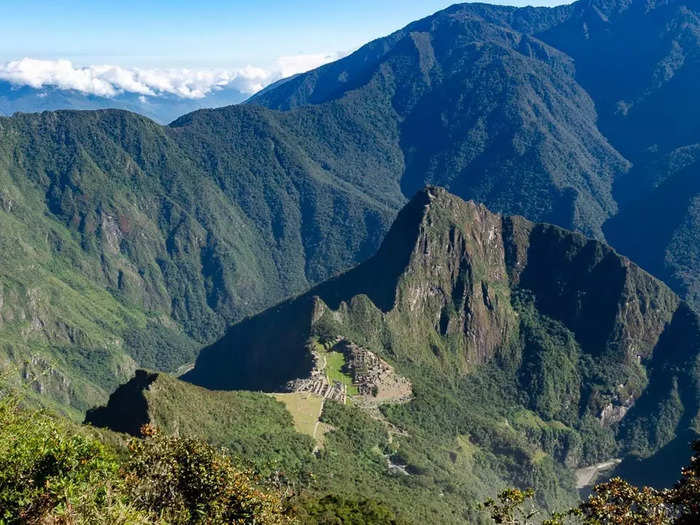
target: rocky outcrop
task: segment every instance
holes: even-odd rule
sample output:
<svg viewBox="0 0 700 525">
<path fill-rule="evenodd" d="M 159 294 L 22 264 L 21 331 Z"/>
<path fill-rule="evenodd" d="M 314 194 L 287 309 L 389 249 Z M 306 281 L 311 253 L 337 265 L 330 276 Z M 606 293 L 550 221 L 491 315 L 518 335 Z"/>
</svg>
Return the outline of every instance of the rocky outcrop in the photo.
<svg viewBox="0 0 700 525">
<path fill-rule="evenodd" d="M 118 388 L 110 397 L 106 406 L 99 407 L 88 410 L 85 417 L 85 423 L 98 427 L 110 428 L 112 430 L 138 436 L 140 428 L 144 425 L 151 422 L 147 400 L 143 392 L 158 379 L 158 374 L 148 372 L 144 370 L 137 370 L 133 378 Z"/>
</svg>

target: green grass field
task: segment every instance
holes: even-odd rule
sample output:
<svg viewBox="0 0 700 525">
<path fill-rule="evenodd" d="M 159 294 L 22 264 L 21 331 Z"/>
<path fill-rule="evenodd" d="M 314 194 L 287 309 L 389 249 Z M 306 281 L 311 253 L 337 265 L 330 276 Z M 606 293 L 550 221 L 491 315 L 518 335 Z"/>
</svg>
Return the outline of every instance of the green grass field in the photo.
<svg viewBox="0 0 700 525">
<path fill-rule="evenodd" d="M 316 438 L 318 443 L 319 436 L 314 434 L 316 430 L 319 417 L 320 417 L 323 404 L 323 398 L 314 394 L 302 392 L 296 393 L 284 393 L 274 394 L 275 399 L 283 403 L 292 416 L 295 428 L 297 432 Z"/>
<path fill-rule="evenodd" d="M 329 382 L 338 381 L 346 385 L 348 395 L 358 395 L 358 389 L 353 383 L 352 378 L 347 374 L 342 371 L 345 364 L 345 356 L 340 352 L 331 351 L 324 354 L 326 361 L 326 372 Z"/>
</svg>

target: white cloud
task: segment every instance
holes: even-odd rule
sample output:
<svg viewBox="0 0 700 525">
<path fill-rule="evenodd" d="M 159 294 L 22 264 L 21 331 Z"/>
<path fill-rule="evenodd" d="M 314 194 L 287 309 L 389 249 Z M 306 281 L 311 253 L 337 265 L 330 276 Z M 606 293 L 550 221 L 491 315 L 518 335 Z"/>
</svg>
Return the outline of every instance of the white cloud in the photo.
<svg viewBox="0 0 700 525">
<path fill-rule="evenodd" d="M 38 89 L 49 86 L 64 89 L 76 90 L 86 94 L 108 97 L 113 97 L 125 92 L 138 94 L 142 96 L 156 96 L 167 94 L 190 99 L 202 98 L 214 91 L 226 88 L 233 88 L 245 93 L 252 94 L 272 82 L 319 66 L 337 59 L 342 54 L 308 54 L 279 57 L 271 71 L 250 65 L 236 70 L 208 69 L 156 69 L 126 68 L 112 65 L 76 66 L 69 60 L 42 60 L 25 58 L 0 65 L 0 79 L 19 86 L 30 86 Z"/>
</svg>

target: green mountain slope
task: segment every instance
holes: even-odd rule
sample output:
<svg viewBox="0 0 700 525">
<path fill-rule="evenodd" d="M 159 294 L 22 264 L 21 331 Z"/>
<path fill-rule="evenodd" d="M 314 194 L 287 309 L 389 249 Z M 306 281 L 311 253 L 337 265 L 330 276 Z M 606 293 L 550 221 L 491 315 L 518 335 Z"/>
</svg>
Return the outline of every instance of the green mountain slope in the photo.
<svg viewBox="0 0 700 525">
<path fill-rule="evenodd" d="M 299 76 L 254 97 L 251 102 L 281 109 L 353 97 L 374 100 L 376 92 L 391 92 L 390 109 L 396 114 L 407 167 L 401 177 L 403 191 L 409 196 L 426 182 L 443 186 L 459 196 L 484 203 L 496 211 L 521 214 L 530 219 L 546 221 L 602 238 L 664 280 L 697 308 L 697 276 L 700 270 L 694 254 L 698 229 L 693 206 L 689 206 L 687 196 L 697 197 L 697 169 L 690 176 L 693 180 L 661 195 L 651 194 L 642 173 L 653 170 L 659 178 L 674 173 L 664 162 L 666 157 L 700 142 L 696 97 L 700 76 L 700 14 L 695 3 L 681 0 L 584 0 L 555 8 L 518 8 L 480 4 L 458 4 L 365 46 L 347 58 Z M 656 236 L 633 245 L 626 241 L 656 227 L 659 214 L 674 242 Z M 620 209 L 622 215 L 601 234 L 600 225 Z M 644 215 L 634 211 L 656 202 L 657 213 Z"/>
<path fill-rule="evenodd" d="M 700 12 L 696 3 L 678 0 L 592 0 L 561 8 L 566 14 L 566 19 L 546 30 L 537 32 L 537 37 L 573 57 L 577 68 L 576 78 L 595 101 L 600 115 L 600 127 L 604 134 L 618 150 L 635 163 L 651 147 L 665 154 L 676 148 L 696 143 L 700 134 L 698 107 L 695 101 L 695 87 L 700 77 Z"/>
<path fill-rule="evenodd" d="M 233 326 L 222 340 L 203 350 L 185 380 L 213 389 L 285 390 L 293 380 L 312 375 L 318 342 L 334 348 L 338 340 L 365 348 L 384 359 L 413 384 L 410 402 L 380 404 L 380 419 L 393 430 L 396 461 L 405 465 L 410 476 L 394 479 L 406 488 L 419 486 L 437 500 L 441 497 L 472 500 L 497 485 L 536 486 L 547 506 L 574 496 L 574 469 L 617 458 L 651 458 L 678 441 L 697 435 L 700 320 L 669 288 L 602 243 L 550 225 L 532 223 L 519 217 L 501 217 L 474 203 L 463 201 L 438 188 L 428 188 L 420 193 L 402 210 L 378 253 L 366 263 L 303 294 Z M 390 497 L 388 492 L 359 471 L 354 482 Z M 678 455 L 665 455 L 668 471 L 676 472 L 687 458 L 678 448 Z M 664 483 L 664 475 L 648 470 L 646 482 Z"/>
<path fill-rule="evenodd" d="M 312 137 L 324 148 L 334 133 L 312 115 L 283 115 L 255 108 L 233 107 L 224 110 L 195 113 L 166 128 L 136 115 L 118 111 L 45 113 L 0 120 L 2 244 L 0 335 L 2 354 L 37 391 L 81 410 L 101 399 L 139 365 L 171 371 L 194 358 L 197 345 L 220 336 L 225 326 L 337 272 L 372 253 L 402 198 L 397 190 L 388 192 L 382 169 L 373 166 L 374 158 L 358 155 L 357 148 L 365 149 L 363 132 L 354 133 L 355 140 L 340 140 L 335 151 L 316 151 Z M 377 173 L 377 199 L 361 191 L 372 177 L 360 178 L 359 173 Z"/>
<path fill-rule="evenodd" d="M 223 446 L 266 476 L 278 470 L 286 473 L 299 475 L 312 458 L 313 439 L 295 432 L 292 418 L 283 405 L 268 395 L 246 392 L 214 392 L 186 384 L 164 374 L 148 373 L 140 369 L 131 380 L 118 388 L 111 396 L 106 406 L 88 411 L 85 421 L 97 427 L 104 427 L 138 436 L 142 425 L 149 423 L 170 434 L 202 438 L 218 446 Z"/>
<path fill-rule="evenodd" d="M 0 119 L 0 317 L 0 362 L 11 364 L 42 398 L 80 411 L 100 400 L 138 366 L 171 371 L 195 358 L 197 347 L 221 337 L 227 326 L 353 266 L 373 254 L 398 210 L 425 182 L 440 185 L 498 211 L 557 224 L 609 242 L 669 284 L 697 307 L 697 169 L 673 167 L 699 142 L 688 86 L 697 85 L 697 8 L 684 1 L 588 0 L 554 9 L 515 8 L 477 4 L 456 5 L 365 46 L 345 59 L 270 87 L 246 105 L 191 113 L 165 128 L 137 115 L 116 111 L 43 113 Z M 655 38 L 636 46 L 635 27 L 646 27 Z M 670 132 L 667 120 L 654 119 L 662 112 L 677 123 Z M 623 59 L 632 73 L 617 67 Z"/>
<path fill-rule="evenodd" d="M 598 0 L 594 2 L 579 2 L 570 7 L 566 22 L 537 36 L 576 59 L 577 80 L 593 98 L 600 116 L 599 127 L 612 145 L 634 164 L 634 168 L 618 180 L 613 193 L 622 211 L 604 229 L 607 240 L 619 250 L 668 283 L 698 309 L 698 275 L 700 271 L 697 250 L 700 229 L 696 203 L 700 190 L 697 167 L 691 167 L 700 136 L 696 87 L 700 81 L 700 11 L 695 3 L 672 0 L 655 2 L 643 1 Z M 673 177 L 661 186 L 662 180 Z"/>
<path fill-rule="evenodd" d="M 346 58 L 294 78 L 251 99 L 250 103 L 283 110 L 314 103 L 320 109 L 332 101 L 356 100 L 358 111 L 394 120 L 405 161 L 403 172 L 398 174 L 404 194 L 410 196 L 428 183 L 443 186 L 462 197 L 483 202 L 494 210 L 521 214 L 535 220 L 551 222 L 603 238 L 599 226 L 617 210 L 611 194 L 612 179 L 626 169 L 626 161 L 610 146 L 595 126 L 597 117 L 593 102 L 575 79 L 575 68 L 571 58 L 492 15 L 512 13 L 513 9 L 466 4 L 453 7 L 416 22 L 387 37 L 371 43 Z M 553 14 L 553 10 L 523 10 L 523 17 L 530 13 L 535 17 Z"/>
</svg>

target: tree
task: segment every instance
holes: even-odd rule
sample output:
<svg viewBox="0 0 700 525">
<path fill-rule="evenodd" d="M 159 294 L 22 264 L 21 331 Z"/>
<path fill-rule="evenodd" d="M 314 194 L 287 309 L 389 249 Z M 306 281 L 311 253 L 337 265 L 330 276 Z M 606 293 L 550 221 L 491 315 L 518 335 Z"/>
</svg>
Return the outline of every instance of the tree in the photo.
<svg viewBox="0 0 700 525">
<path fill-rule="evenodd" d="M 578 507 L 585 523 L 590 525 L 605 524 L 628 525 L 664 525 L 673 523 L 673 508 L 667 504 L 668 498 L 668 491 L 659 491 L 650 487 L 637 488 L 617 476 L 609 481 L 595 486 L 590 497 Z"/>
<path fill-rule="evenodd" d="M 510 525 L 530 525 L 534 524 L 533 519 L 539 512 L 533 501 L 534 494 L 534 490 L 530 489 L 523 491 L 516 488 L 509 488 L 498 494 L 497 500 L 491 499 L 487 500 L 483 505 L 489 512 L 492 520 L 497 524 Z"/>
<path fill-rule="evenodd" d="M 194 524 L 201 523 L 276 525 L 289 522 L 282 499 L 278 494 L 263 491 L 256 486 L 251 475 L 237 469 L 229 456 L 200 440 L 162 435 L 152 425 L 143 425 L 142 430 L 143 439 L 132 440 L 129 446 L 130 457 L 125 467 L 127 492 L 137 508 L 143 508 L 162 516 L 170 523 Z"/>
</svg>

